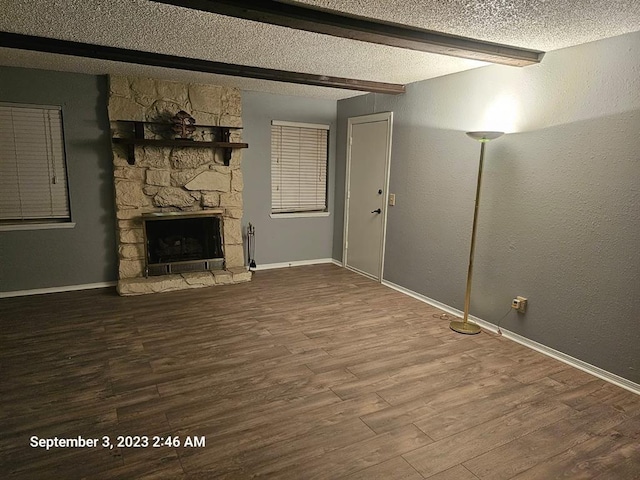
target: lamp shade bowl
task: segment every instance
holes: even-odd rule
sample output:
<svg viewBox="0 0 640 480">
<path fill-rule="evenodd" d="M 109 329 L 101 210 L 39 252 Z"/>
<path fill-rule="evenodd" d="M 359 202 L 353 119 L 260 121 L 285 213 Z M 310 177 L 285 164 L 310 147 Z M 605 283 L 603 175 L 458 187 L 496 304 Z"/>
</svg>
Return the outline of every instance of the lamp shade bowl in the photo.
<svg viewBox="0 0 640 480">
<path fill-rule="evenodd" d="M 478 141 L 483 142 L 487 142 L 498 138 L 504 134 L 504 132 L 492 131 L 474 131 L 465 133 L 471 138 Z"/>
</svg>

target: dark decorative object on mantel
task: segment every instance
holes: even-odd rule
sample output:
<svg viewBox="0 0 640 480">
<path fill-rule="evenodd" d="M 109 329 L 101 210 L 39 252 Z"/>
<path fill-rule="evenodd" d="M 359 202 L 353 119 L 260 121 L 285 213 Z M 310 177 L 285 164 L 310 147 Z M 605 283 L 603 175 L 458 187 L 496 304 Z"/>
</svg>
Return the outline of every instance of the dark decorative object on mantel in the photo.
<svg viewBox="0 0 640 480">
<path fill-rule="evenodd" d="M 195 124 L 196 123 L 195 119 L 186 112 L 182 110 L 175 115 L 171 118 L 172 125 L 172 131 L 177 135 L 176 138 L 179 139 L 191 139 L 196 129 Z"/>
</svg>

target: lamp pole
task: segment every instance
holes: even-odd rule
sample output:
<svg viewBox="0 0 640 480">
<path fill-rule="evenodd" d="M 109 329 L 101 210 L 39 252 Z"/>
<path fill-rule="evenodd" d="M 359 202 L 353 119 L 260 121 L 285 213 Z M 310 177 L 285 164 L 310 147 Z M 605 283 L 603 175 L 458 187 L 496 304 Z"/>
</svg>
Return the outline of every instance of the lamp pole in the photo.
<svg viewBox="0 0 640 480">
<path fill-rule="evenodd" d="M 464 334 L 478 334 L 481 330 L 479 326 L 468 322 L 474 258 L 477 224 L 482 178 L 485 148 L 485 144 L 489 141 L 501 136 L 504 132 L 468 132 L 467 135 L 481 143 L 479 166 L 477 180 L 475 203 L 472 230 L 468 268 L 464 307 L 463 321 L 452 321 L 449 327 L 454 331 Z"/>
</svg>

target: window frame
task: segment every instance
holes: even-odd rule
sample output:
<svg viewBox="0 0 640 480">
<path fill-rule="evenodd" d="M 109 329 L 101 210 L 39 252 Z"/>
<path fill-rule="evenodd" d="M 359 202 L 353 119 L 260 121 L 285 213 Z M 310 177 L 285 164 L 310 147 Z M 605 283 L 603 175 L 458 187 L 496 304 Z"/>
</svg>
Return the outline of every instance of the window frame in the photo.
<svg viewBox="0 0 640 480">
<path fill-rule="evenodd" d="M 28 209 L 22 210 L 22 206 L 19 207 L 22 218 L 9 218 L 8 212 L 0 215 L 0 231 L 38 230 L 45 229 L 66 229 L 75 227 L 72 217 L 66 142 L 65 137 L 65 127 L 63 107 L 59 105 L 50 105 L 8 102 L 0 101 L 0 109 L 11 112 L 21 108 L 35 110 L 42 110 L 43 114 L 47 114 L 47 111 L 57 111 L 54 128 L 56 137 L 59 129 L 59 144 L 54 145 L 53 137 L 48 137 L 53 133 L 51 128 L 38 139 L 47 153 L 46 163 L 49 175 L 62 167 L 64 179 L 60 183 L 64 188 L 56 194 L 50 193 L 51 214 L 29 218 Z M 12 118 L 6 125 L 14 134 L 14 143 L 8 142 L 15 148 L 12 160 L 17 167 L 20 163 L 20 159 L 15 149 L 16 145 L 15 124 Z M 64 216 L 54 216 L 54 202 L 63 200 L 65 205 L 62 209 Z M 25 190 L 23 185 L 18 184 L 16 188 L 18 195 Z M 30 166 L 42 166 L 43 161 L 35 161 Z M 30 133 L 23 129 L 22 134 L 28 135 Z M 23 158 L 22 162 L 24 167 L 25 163 Z M 54 177 L 59 176 L 53 173 Z"/>
<path fill-rule="evenodd" d="M 326 217 L 330 215 L 329 208 L 329 172 L 330 150 L 330 131 L 331 129 L 329 124 L 321 124 L 273 120 L 272 119 L 271 124 L 270 138 L 271 142 L 270 179 L 271 194 L 270 215 L 271 218 L 293 218 L 316 217 Z M 301 129 L 319 130 L 326 131 L 326 145 L 324 171 L 324 207 L 321 209 L 317 208 L 306 210 L 297 210 L 293 208 L 289 211 L 275 211 L 274 204 L 274 182 L 276 179 L 274 177 L 274 158 L 275 154 L 274 149 L 274 127 L 291 127 Z"/>
</svg>

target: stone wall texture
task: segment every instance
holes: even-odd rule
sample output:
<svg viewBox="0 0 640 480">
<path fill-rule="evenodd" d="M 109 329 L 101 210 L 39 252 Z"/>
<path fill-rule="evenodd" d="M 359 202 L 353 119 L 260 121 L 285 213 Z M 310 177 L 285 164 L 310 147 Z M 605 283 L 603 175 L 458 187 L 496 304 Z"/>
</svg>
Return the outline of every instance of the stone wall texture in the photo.
<svg viewBox="0 0 640 480">
<path fill-rule="evenodd" d="M 245 281 L 250 280 L 252 274 L 244 269 L 244 252 L 241 228 L 243 180 L 241 168 L 242 149 L 234 149 L 228 166 L 224 165 L 222 151 L 205 148 L 135 146 L 135 165 L 129 165 L 127 146 L 113 143 L 115 198 L 118 234 L 119 274 L 118 291 L 122 296 Z M 239 89 L 212 85 L 185 84 L 145 78 L 110 76 L 110 89 L 108 110 L 113 137 L 131 136 L 131 126 L 120 121 L 166 122 L 180 110 L 186 111 L 201 125 L 241 127 L 241 98 Z M 226 272 L 209 272 L 144 278 L 144 240 L 142 215 L 146 213 L 184 212 L 202 211 L 208 209 L 222 210 Z M 152 125 L 145 130 L 145 138 L 160 138 Z M 230 142 L 241 142 L 241 130 L 232 130 Z M 195 140 L 210 140 L 206 131 L 196 132 Z"/>
</svg>

